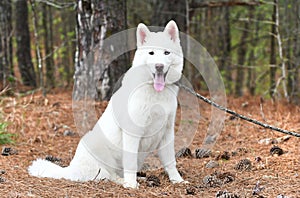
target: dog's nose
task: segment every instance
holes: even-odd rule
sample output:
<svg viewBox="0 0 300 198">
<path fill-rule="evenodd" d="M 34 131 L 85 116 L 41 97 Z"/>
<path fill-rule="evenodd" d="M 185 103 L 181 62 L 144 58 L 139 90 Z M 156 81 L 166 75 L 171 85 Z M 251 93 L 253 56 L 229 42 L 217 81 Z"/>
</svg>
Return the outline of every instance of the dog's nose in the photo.
<svg viewBox="0 0 300 198">
<path fill-rule="evenodd" d="M 164 64 L 158 63 L 156 65 L 155 63 L 155 68 L 158 72 L 162 72 L 164 67 Z"/>
</svg>

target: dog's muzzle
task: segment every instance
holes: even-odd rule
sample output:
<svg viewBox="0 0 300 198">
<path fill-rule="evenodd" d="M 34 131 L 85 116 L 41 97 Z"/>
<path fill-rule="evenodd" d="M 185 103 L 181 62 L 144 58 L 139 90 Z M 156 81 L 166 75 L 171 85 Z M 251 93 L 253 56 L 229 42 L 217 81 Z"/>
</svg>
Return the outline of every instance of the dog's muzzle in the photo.
<svg viewBox="0 0 300 198">
<path fill-rule="evenodd" d="M 165 87 L 165 79 L 167 72 L 165 73 L 163 72 L 164 66 L 163 64 L 155 64 L 155 70 L 156 70 L 154 74 L 153 73 L 154 81 L 154 89 L 158 92 L 162 91 Z"/>
</svg>

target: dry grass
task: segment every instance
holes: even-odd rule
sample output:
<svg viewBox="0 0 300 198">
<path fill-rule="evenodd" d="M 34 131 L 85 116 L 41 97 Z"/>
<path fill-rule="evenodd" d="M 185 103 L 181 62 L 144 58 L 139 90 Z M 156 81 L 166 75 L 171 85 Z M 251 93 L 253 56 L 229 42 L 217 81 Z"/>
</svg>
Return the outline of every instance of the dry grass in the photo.
<svg viewBox="0 0 300 198">
<path fill-rule="evenodd" d="M 270 156 L 271 145 L 259 144 L 258 141 L 265 138 L 276 138 L 284 135 L 270 131 L 238 119 L 227 119 L 224 129 L 215 146 L 212 157 L 202 159 L 188 158 L 178 158 L 178 168 L 183 174 L 184 178 L 191 183 L 187 185 L 182 184 L 171 185 L 162 169 L 147 171 L 146 175 L 156 175 L 162 184 L 158 187 L 148 187 L 144 180 L 140 180 L 141 184 L 139 190 L 126 189 L 107 181 L 93 181 L 84 183 L 61 180 L 34 178 L 28 175 L 27 168 L 33 159 L 42 158 L 51 155 L 62 159 L 62 165 L 66 165 L 70 162 L 80 138 L 79 135 L 71 136 L 63 136 L 65 130 L 76 131 L 72 115 L 72 105 L 71 92 L 57 90 L 43 98 L 40 93 L 37 93 L 23 97 L 7 97 L 1 98 L 0 107 L 4 121 L 9 123 L 8 132 L 17 134 L 16 143 L 12 145 L 3 145 L 19 151 L 16 155 L 0 157 L 0 170 L 6 170 L 1 176 L 1 184 L 0 197 L 165 197 L 169 196 L 176 197 L 185 197 L 192 193 L 198 197 L 214 197 L 218 191 L 227 191 L 243 197 L 259 197 L 251 194 L 258 181 L 263 189 L 258 194 L 263 197 L 275 197 L 281 194 L 290 197 L 300 197 L 300 140 L 294 137 L 277 145 L 284 150 L 284 154 L 280 156 Z M 278 102 L 265 101 L 261 111 L 259 98 L 242 97 L 244 98 L 228 98 L 229 107 L 237 111 L 260 120 L 264 118 L 266 122 L 289 130 L 300 131 L 300 107 Z M 190 147 L 193 153 L 195 149 L 200 147 L 204 136 L 210 115 L 210 107 L 206 104 L 200 102 L 202 116 L 198 130 Z M 217 173 L 221 175 L 227 173 L 233 176 L 234 181 L 223 184 L 203 183 L 203 177 Z M 235 170 L 236 164 L 243 159 L 250 159 L 253 168 L 249 171 Z M 204 167 L 212 159 L 219 163 L 218 167 L 211 169 Z M 228 160 L 221 159 L 219 153 L 227 152 L 231 155 Z M 105 109 L 106 103 L 97 104 L 97 108 L 101 110 Z M 256 162 L 257 157 L 261 158 L 260 162 Z"/>
</svg>

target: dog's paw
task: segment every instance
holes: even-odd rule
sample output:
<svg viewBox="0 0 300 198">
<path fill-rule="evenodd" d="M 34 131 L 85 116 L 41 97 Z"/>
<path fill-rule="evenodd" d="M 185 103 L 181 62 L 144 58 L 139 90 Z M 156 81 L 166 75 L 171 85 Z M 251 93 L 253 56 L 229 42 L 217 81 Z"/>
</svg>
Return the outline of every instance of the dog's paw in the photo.
<svg viewBox="0 0 300 198">
<path fill-rule="evenodd" d="M 124 188 L 129 188 L 138 189 L 139 185 L 139 183 L 135 181 L 136 182 L 124 182 L 123 185 Z"/>
<path fill-rule="evenodd" d="M 124 183 L 124 178 L 121 178 L 119 177 L 114 180 L 112 181 L 115 182 L 116 184 L 123 185 Z"/>
</svg>

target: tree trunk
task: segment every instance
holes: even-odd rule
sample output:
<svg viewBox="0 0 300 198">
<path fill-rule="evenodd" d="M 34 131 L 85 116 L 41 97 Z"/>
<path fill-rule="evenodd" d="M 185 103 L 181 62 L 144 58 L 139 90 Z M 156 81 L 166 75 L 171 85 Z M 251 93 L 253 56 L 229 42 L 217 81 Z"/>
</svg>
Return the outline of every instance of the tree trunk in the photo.
<svg viewBox="0 0 300 198">
<path fill-rule="evenodd" d="M 221 49 L 222 49 L 223 52 L 221 60 L 220 67 L 224 72 L 226 81 L 225 81 L 227 89 L 228 89 L 230 94 L 232 91 L 232 85 L 231 87 L 232 82 L 232 78 L 231 55 L 231 35 L 230 16 L 230 9 L 229 7 L 225 7 L 224 25 L 223 26 L 224 32 L 224 36 L 221 36 L 221 38 L 224 38 L 223 44 Z"/>
<path fill-rule="evenodd" d="M 293 17 L 295 18 L 291 19 L 295 22 L 295 34 L 293 38 L 293 45 L 292 49 L 293 59 L 293 65 L 294 67 L 292 71 L 290 71 L 290 75 L 293 75 L 293 94 L 291 100 L 293 102 L 297 104 L 300 104 L 300 92 L 299 85 L 300 87 L 299 77 L 300 57 L 300 34 L 299 36 L 300 28 L 300 21 L 298 17 L 299 17 L 300 11 L 300 4 L 298 0 L 293 0 L 292 3 L 294 5 L 293 8 L 294 12 L 292 13 L 299 13 L 297 14 L 293 14 Z"/>
<path fill-rule="evenodd" d="M 55 68 L 53 56 L 53 47 L 52 28 L 52 19 L 51 7 L 45 4 L 43 4 L 42 7 L 42 18 L 44 33 L 44 39 L 45 57 L 46 77 L 46 87 L 53 88 L 55 85 L 55 74 L 54 76 Z"/>
<path fill-rule="evenodd" d="M 256 81 L 255 83 L 256 75 L 256 69 L 254 66 L 256 57 L 255 56 L 255 48 L 257 44 L 258 39 L 259 26 L 259 22 L 258 17 L 256 17 L 257 19 L 255 23 L 255 34 L 251 34 L 250 37 L 251 41 L 250 43 L 251 47 L 250 52 L 248 58 L 248 67 L 249 65 L 247 80 L 247 87 L 251 95 L 255 95 Z M 255 13 L 255 7 L 252 7 L 250 11 L 250 12 Z"/>
<path fill-rule="evenodd" d="M 75 84 L 73 96 L 77 101 L 87 96 L 96 99 L 101 97 L 103 99 L 109 99 L 115 84 L 120 77 L 129 67 L 128 55 L 122 55 L 109 66 L 104 64 L 100 66 L 96 64 L 95 59 L 92 54 L 98 53 L 97 57 L 104 59 L 101 54 L 106 50 L 101 48 L 101 42 L 109 35 L 107 31 L 112 34 L 120 31 L 126 29 L 126 1 L 124 0 L 111 1 L 107 0 L 78 0 L 77 18 L 78 28 L 78 50 L 76 53 Z M 91 85 L 95 87 L 88 90 Z M 106 63 L 103 59 L 100 63 Z M 98 84 L 100 78 L 102 82 Z M 125 40 L 123 45 L 126 45 Z M 95 50 L 96 46 L 99 48 Z"/>
<path fill-rule="evenodd" d="M 284 5 L 285 9 L 285 12 L 283 16 L 284 18 L 283 28 L 284 27 L 287 39 L 287 43 L 286 44 L 287 48 L 286 52 L 287 66 L 287 89 L 288 93 L 292 100 L 295 86 L 294 81 L 295 83 L 294 78 L 297 73 L 295 71 L 296 66 L 292 60 L 292 50 L 291 52 L 292 47 L 292 43 L 293 41 L 291 31 L 293 27 L 293 24 L 290 22 L 293 20 L 291 15 L 292 13 L 292 8 L 290 8 L 288 7 L 288 3 L 292 3 L 289 1 L 285 1 Z"/>
<path fill-rule="evenodd" d="M 72 57 L 71 53 L 70 55 L 71 47 L 70 42 L 66 42 L 64 45 L 62 52 L 61 68 L 62 66 L 63 68 L 63 72 L 61 72 L 58 74 L 62 77 L 61 78 L 67 81 L 67 85 L 66 86 L 68 87 L 70 83 L 71 77 L 70 65 L 74 65 L 72 64 L 71 63 L 69 57 Z M 62 12 L 61 15 L 62 20 L 64 24 L 69 24 L 67 25 L 63 25 L 62 29 L 63 33 L 64 37 L 63 35 L 64 41 L 67 37 L 66 36 L 70 30 L 70 20 L 69 22 L 70 15 L 66 12 Z"/>
<path fill-rule="evenodd" d="M 275 35 L 276 37 L 276 5 L 273 5 L 272 23 L 271 28 L 270 46 L 270 90 L 269 92 L 271 97 L 273 97 L 276 86 L 276 72 L 277 68 L 276 63 L 276 48 L 275 44 L 276 40 Z"/>
<path fill-rule="evenodd" d="M 299 22 L 297 13 L 297 8 L 300 4 L 295 0 L 289 0 L 284 2 L 284 14 L 282 15 L 283 21 L 282 25 L 281 25 L 285 30 L 285 37 L 287 38 L 285 50 L 286 59 L 287 71 L 287 92 L 290 98 L 290 102 L 295 102 L 295 98 L 297 98 L 298 90 L 297 79 L 299 74 L 298 73 L 298 69 L 299 65 L 296 60 L 296 56 L 299 46 L 297 39 L 299 31 L 298 28 L 298 24 Z M 295 6 L 291 7 L 290 6 L 291 4 Z"/>
<path fill-rule="evenodd" d="M 0 1 L 0 80 L 4 83 L 0 83 L 0 90 L 4 88 L 9 80 L 9 77 L 15 75 L 13 74 L 12 51 L 12 36 L 11 38 L 12 32 L 12 8 L 11 1 L 9 0 L 4 0 Z"/>
<path fill-rule="evenodd" d="M 240 39 L 240 47 L 238 50 L 238 58 L 237 62 L 238 66 L 237 71 L 237 77 L 235 87 L 235 95 L 238 96 L 242 96 L 243 94 L 243 90 L 245 71 L 244 66 L 247 50 L 247 46 L 246 41 L 248 37 L 249 21 L 246 21 L 244 27 L 244 29 L 242 35 Z M 249 8 L 248 12 L 249 14 L 248 16 L 250 20 L 252 17 L 252 12 L 254 11 Z"/>
<path fill-rule="evenodd" d="M 93 20 L 94 16 L 93 15 L 93 9 L 95 9 L 94 3 L 90 0 L 87 1 L 83 0 L 78 0 L 77 6 L 77 20 L 78 28 L 77 26 L 78 45 L 76 57 L 77 59 L 74 78 L 75 82 L 73 95 L 73 99 L 80 100 L 84 99 L 86 95 L 94 99 L 96 98 L 97 94 L 96 90 L 91 90 L 91 93 L 87 93 L 89 86 L 87 85 L 95 86 L 94 78 L 95 72 L 92 67 L 94 62 L 87 63 L 89 54 L 93 49 L 98 42 L 94 42 L 94 38 L 97 38 L 97 35 L 99 35 L 99 31 L 102 24 L 99 24 L 100 28 L 99 26 L 96 30 L 94 26 L 96 26 L 95 21 L 98 19 Z M 102 11 L 104 9 L 100 7 L 96 8 Z"/>
<path fill-rule="evenodd" d="M 108 89 L 105 89 L 101 88 L 101 98 L 105 100 L 109 100 L 113 93 L 113 91 L 117 82 L 121 77 L 128 69 L 130 65 L 129 53 L 125 53 L 113 61 L 109 66 L 104 66 L 109 69 L 107 70 L 109 78 L 109 79 L 106 79 L 106 83 L 108 81 Z M 109 31 L 113 34 L 114 34 L 127 29 L 127 25 L 126 0 L 115 0 L 113 1 L 109 0 L 107 1 L 109 10 L 108 13 L 108 17 Z M 122 49 L 123 48 L 125 52 L 127 48 L 127 42 L 128 41 L 124 40 L 123 41 L 119 41 L 123 43 Z M 102 81 L 101 85 L 102 87 L 106 87 L 105 83 L 103 78 Z M 103 76 L 101 77 L 105 76 L 105 72 Z"/>
<path fill-rule="evenodd" d="M 16 32 L 17 48 L 17 52 L 18 66 L 21 74 L 22 80 L 24 85 L 35 87 L 37 86 L 36 81 L 36 76 L 35 74 L 31 56 L 30 37 L 28 23 L 28 13 L 27 0 L 19 0 L 17 1 L 16 2 Z"/>
<path fill-rule="evenodd" d="M 69 87 L 73 81 L 72 82 L 73 77 L 74 67 L 74 57 L 76 49 L 76 42 L 73 41 L 76 39 L 75 32 L 76 22 L 75 17 L 76 19 L 76 13 L 70 8 L 65 11 L 61 12 L 59 17 L 61 18 L 62 22 L 59 27 L 61 29 L 62 33 L 61 37 L 60 38 L 61 45 L 59 62 L 55 63 L 57 64 L 58 74 L 59 78 L 63 81 L 60 81 L 60 85 L 64 86 L 65 87 Z"/>
<path fill-rule="evenodd" d="M 106 0 L 78 0 L 77 15 L 77 32 L 78 44 L 75 56 L 75 72 L 74 77 L 73 102 L 74 119 L 79 120 L 80 124 L 76 121 L 79 131 L 84 133 L 92 128 L 97 120 L 94 110 L 93 112 L 94 107 L 93 103 L 96 98 L 109 99 L 112 93 L 114 86 L 114 84 L 127 69 L 129 65 L 127 55 L 122 55 L 110 65 L 106 59 L 109 59 L 110 53 L 105 53 L 111 49 L 103 49 L 103 41 L 109 35 L 122 30 L 126 28 L 126 0 L 120 0 L 112 1 Z M 126 43 L 126 38 L 119 42 L 127 49 Z"/>
<path fill-rule="evenodd" d="M 285 59 L 283 50 L 283 43 L 281 37 L 280 27 L 279 9 L 279 5 L 278 0 L 274 0 L 274 3 L 276 7 L 276 36 L 278 47 L 278 52 L 280 61 L 281 75 L 281 76 L 277 83 L 277 87 L 278 86 L 280 82 L 282 84 L 283 92 L 284 96 L 287 101 L 290 101 L 289 96 L 289 92 L 288 94 L 286 79 L 287 81 L 286 66 Z"/>
<path fill-rule="evenodd" d="M 186 2 L 183 0 L 170 0 L 166 1 L 156 0 L 154 4 L 154 8 L 153 9 L 154 11 L 151 22 L 151 25 L 156 26 L 165 26 L 167 22 L 171 20 L 175 20 L 177 24 L 180 31 L 185 32 L 187 28 L 186 23 Z"/>
</svg>

